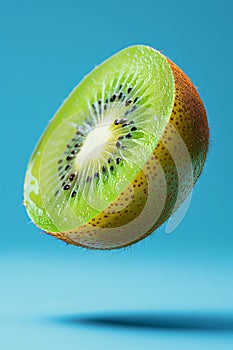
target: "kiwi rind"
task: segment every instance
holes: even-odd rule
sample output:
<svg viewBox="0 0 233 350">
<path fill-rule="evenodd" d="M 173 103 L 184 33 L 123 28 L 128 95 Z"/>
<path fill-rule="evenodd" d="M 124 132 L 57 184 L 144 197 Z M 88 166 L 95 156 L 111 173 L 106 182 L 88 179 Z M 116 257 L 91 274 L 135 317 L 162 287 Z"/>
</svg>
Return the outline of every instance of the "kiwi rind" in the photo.
<svg viewBox="0 0 233 350">
<path fill-rule="evenodd" d="M 129 230 L 125 224 L 125 220 L 130 220 L 128 215 L 127 208 L 119 212 L 117 225 L 119 226 L 118 235 L 112 228 L 108 235 L 106 222 L 103 212 L 93 220 L 76 231 L 66 232 L 62 233 L 59 237 L 55 234 L 56 237 L 64 240 L 68 243 L 92 249 L 103 249 L 105 250 L 122 248 L 135 243 L 145 238 L 161 226 L 174 212 L 182 203 L 188 195 L 197 181 L 201 174 L 204 166 L 208 151 L 209 141 L 209 130 L 207 118 L 204 106 L 196 89 L 188 77 L 172 62 L 168 60 L 174 76 L 175 84 L 175 98 L 171 115 L 168 123 L 161 139 L 150 158 L 146 163 L 141 172 L 136 176 L 131 185 L 140 183 L 142 176 L 148 180 L 156 176 L 152 187 L 160 183 L 166 186 L 166 193 L 159 217 L 155 218 L 154 207 L 152 207 L 150 214 L 141 218 L 146 221 L 148 217 L 154 216 L 155 220 L 149 229 L 140 233 L 140 228 L 132 225 Z M 192 174 L 184 171 L 182 179 L 180 181 L 176 165 L 172 156 L 168 150 L 177 145 L 173 143 L 176 142 L 173 136 L 176 131 L 184 142 L 189 153 L 192 167 Z M 162 187 L 157 187 L 156 194 L 157 198 L 164 196 L 165 192 Z M 118 201 L 120 201 L 129 195 L 130 185 L 119 197 Z M 136 186 L 134 189 L 135 196 L 140 194 L 141 189 Z M 138 201 L 134 201 L 132 211 L 137 210 Z M 114 227 L 114 217 L 110 215 L 107 222 L 113 221 L 112 227 Z M 143 209 L 145 205 L 140 205 L 138 216 Z M 136 219 L 132 216 L 132 224 Z M 190 176 L 193 181 L 190 183 Z M 142 222 L 142 227 L 146 223 Z M 143 182 L 145 187 L 146 181 Z M 163 171 L 158 171 L 162 168 Z"/>
</svg>

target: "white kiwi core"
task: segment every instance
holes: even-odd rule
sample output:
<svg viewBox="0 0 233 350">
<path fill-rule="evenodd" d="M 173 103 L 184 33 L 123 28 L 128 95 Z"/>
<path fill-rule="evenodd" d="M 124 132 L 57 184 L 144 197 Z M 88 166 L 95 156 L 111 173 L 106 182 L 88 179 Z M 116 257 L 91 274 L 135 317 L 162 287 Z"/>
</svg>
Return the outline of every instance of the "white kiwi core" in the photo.
<svg viewBox="0 0 233 350">
<path fill-rule="evenodd" d="M 88 163 L 91 161 L 95 161 L 100 158 L 103 153 L 104 148 L 106 147 L 110 138 L 112 134 L 111 130 L 110 129 L 110 125 L 106 125 L 100 124 L 88 134 L 88 135 L 79 154 L 78 154 L 76 158 L 75 163 L 79 167 Z"/>
</svg>

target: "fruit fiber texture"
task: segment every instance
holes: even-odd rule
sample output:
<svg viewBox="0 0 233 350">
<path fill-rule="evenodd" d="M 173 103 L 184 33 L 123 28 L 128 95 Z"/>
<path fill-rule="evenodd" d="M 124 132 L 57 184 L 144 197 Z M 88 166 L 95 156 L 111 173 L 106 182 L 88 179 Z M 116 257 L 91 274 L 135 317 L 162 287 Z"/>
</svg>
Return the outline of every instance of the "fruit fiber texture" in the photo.
<svg viewBox="0 0 233 350">
<path fill-rule="evenodd" d="M 76 228 L 56 232 L 52 230 L 48 233 L 71 244 L 93 249 L 115 249 L 130 245 L 144 238 L 153 232 L 165 222 L 176 210 L 180 206 L 192 189 L 202 171 L 208 150 L 209 130 L 205 109 L 196 89 L 188 77 L 172 62 L 165 58 L 169 64 L 174 80 L 174 99 L 172 110 L 162 134 L 153 151 L 144 164 L 142 168 L 113 202 L 82 225 Z M 27 196 L 24 201 L 27 207 Z M 27 188 L 27 179 L 25 187 Z"/>
</svg>

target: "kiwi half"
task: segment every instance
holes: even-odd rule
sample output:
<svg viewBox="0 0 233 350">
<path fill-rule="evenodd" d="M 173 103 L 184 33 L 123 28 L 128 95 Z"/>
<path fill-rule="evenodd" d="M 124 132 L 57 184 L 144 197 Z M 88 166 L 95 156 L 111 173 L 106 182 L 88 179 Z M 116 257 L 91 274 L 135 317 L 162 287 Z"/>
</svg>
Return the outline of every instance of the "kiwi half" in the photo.
<svg viewBox="0 0 233 350">
<path fill-rule="evenodd" d="M 45 131 L 29 162 L 25 182 L 24 201 L 28 213 L 33 222 L 47 233 L 72 244 L 94 249 L 115 249 L 135 243 L 151 233 L 167 220 L 186 198 L 200 175 L 205 162 L 208 149 L 209 131 L 204 105 L 190 80 L 177 66 L 156 50 L 147 46 L 137 45 L 125 49 L 110 58 L 92 71 L 71 93 L 56 114 Z"/>
</svg>

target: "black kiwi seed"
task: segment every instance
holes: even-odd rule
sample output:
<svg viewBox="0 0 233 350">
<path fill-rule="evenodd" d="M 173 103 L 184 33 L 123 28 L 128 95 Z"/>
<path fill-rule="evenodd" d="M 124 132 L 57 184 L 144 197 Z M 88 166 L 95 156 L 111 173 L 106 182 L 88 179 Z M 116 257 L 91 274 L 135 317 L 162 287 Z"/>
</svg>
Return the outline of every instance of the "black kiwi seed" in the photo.
<svg viewBox="0 0 233 350">
<path fill-rule="evenodd" d="M 68 143 L 66 147 L 68 148 L 72 148 L 71 147 Z"/>
<path fill-rule="evenodd" d="M 121 160 L 121 158 L 116 158 L 116 164 L 120 164 Z"/>
<path fill-rule="evenodd" d="M 109 164 L 113 163 L 112 162 L 112 158 L 109 158 L 108 161 Z"/>
<path fill-rule="evenodd" d="M 107 104 L 104 104 L 104 110 L 107 110 Z"/>
<path fill-rule="evenodd" d="M 133 134 L 129 133 L 124 137 L 129 138 L 133 137 L 132 136 L 132 135 Z"/>
<path fill-rule="evenodd" d="M 108 98 L 106 98 L 106 100 L 105 101 L 107 105 L 108 102 Z"/>
<path fill-rule="evenodd" d="M 97 172 L 95 172 L 94 177 L 97 178 L 99 177 L 99 173 Z"/>
<path fill-rule="evenodd" d="M 86 179 L 86 182 L 90 182 L 91 181 L 91 177 L 88 175 Z"/>
<path fill-rule="evenodd" d="M 110 102 L 114 102 L 115 98 L 116 100 L 116 95 L 115 94 L 110 98 Z"/>
<path fill-rule="evenodd" d="M 98 102 L 98 103 L 100 106 L 102 102 L 101 101 L 100 99 Z"/>
<path fill-rule="evenodd" d="M 127 119 L 123 118 L 118 122 L 121 124 L 123 124 L 127 122 Z"/>
<path fill-rule="evenodd" d="M 119 125 L 119 120 L 117 119 L 115 119 L 114 122 L 115 125 Z"/>
<path fill-rule="evenodd" d="M 63 159 L 61 159 L 56 163 L 61 164 L 63 161 Z"/>
<path fill-rule="evenodd" d="M 138 97 L 137 96 L 134 100 L 134 104 L 135 103 L 138 101 Z"/>
<path fill-rule="evenodd" d="M 102 172 L 105 173 L 106 173 L 107 168 L 105 167 L 107 166 L 103 166 L 102 168 Z"/>
<path fill-rule="evenodd" d="M 71 195 L 72 198 L 75 197 L 77 192 L 75 191 L 73 191 Z"/>
<path fill-rule="evenodd" d="M 59 191 L 58 189 L 55 193 L 55 196 L 57 196 L 59 192 Z"/>
<path fill-rule="evenodd" d="M 73 155 L 77 153 L 78 153 L 78 149 L 77 151 L 76 149 L 72 151 L 71 154 L 73 154 Z"/>
<path fill-rule="evenodd" d="M 75 175 L 76 174 L 72 173 L 69 178 L 70 181 L 73 181 L 75 177 Z"/>
<path fill-rule="evenodd" d="M 131 131 L 136 131 L 137 130 L 137 126 L 136 128 L 135 126 L 131 128 Z"/>
<path fill-rule="evenodd" d="M 128 94 L 132 91 L 132 87 L 129 87 L 128 90 Z"/>
<path fill-rule="evenodd" d="M 68 161 L 73 159 L 73 156 L 67 156 L 66 159 Z"/>
<path fill-rule="evenodd" d="M 123 95 L 123 93 L 121 91 L 119 95 L 118 94 L 118 99 L 121 99 Z"/>
<path fill-rule="evenodd" d="M 77 143 L 73 146 L 76 147 L 74 148 L 81 147 L 81 144 Z"/>
<path fill-rule="evenodd" d="M 124 136 L 120 136 L 119 135 L 118 140 L 120 140 L 124 139 Z"/>
<path fill-rule="evenodd" d="M 126 123 L 121 126 L 123 127 L 128 126 L 128 124 Z"/>
<path fill-rule="evenodd" d="M 58 167 L 58 171 L 59 171 L 63 168 L 62 167 L 63 166 Z"/>
<path fill-rule="evenodd" d="M 119 90 L 123 89 L 122 88 L 122 83 L 119 87 Z"/>
<path fill-rule="evenodd" d="M 117 141 L 116 143 L 116 147 L 119 148 L 121 145 L 121 143 Z"/>
<path fill-rule="evenodd" d="M 68 184 L 67 184 L 62 188 L 65 190 L 69 190 L 71 186 Z"/>
<path fill-rule="evenodd" d="M 131 104 L 132 100 L 131 99 L 127 99 L 125 103 L 125 106 L 129 106 Z"/>
<path fill-rule="evenodd" d="M 65 168 L 65 172 L 66 171 L 72 166 L 69 164 L 67 164 Z"/>
<path fill-rule="evenodd" d="M 65 182 L 63 182 L 62 185 L 62 187 L 67 183 Z"/>
<path fill-rule="evenodd" d="M 132 120 L 128 123 L 130 124 L 134 124 L 134 121 Z"/>
<path fill-rule="evenodd" d="M 114 170 L 114 166 L 112 164 L 110 167 L 110 171 L 113 171 Z"/>
<path fill-rule="evenodd" d="M 65 175 L 62 175 L 60 179 L 62 181 L 65 177 Z"/>
<path fill-rule="evenodd" d="M 84 136 L 83 132 L 77 128 L 76 134 L 79 135 Z"/>
</svg>

